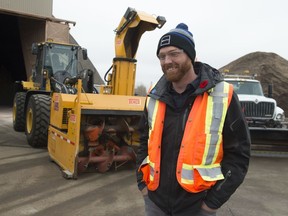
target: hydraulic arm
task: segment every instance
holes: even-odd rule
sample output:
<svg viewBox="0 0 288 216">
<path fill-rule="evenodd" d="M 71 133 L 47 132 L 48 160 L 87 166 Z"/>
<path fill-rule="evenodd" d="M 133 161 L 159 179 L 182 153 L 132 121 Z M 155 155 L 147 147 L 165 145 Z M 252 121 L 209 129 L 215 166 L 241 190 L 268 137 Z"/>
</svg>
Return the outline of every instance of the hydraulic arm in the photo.
<svg viewBox="0 0 288 216">
<path fill-rule="evenodd" d="M 145 13 L 146 12 L 137 11 L 129 7 L 122 18 L 119 25 L 115 30 L 116 35 L 115 38 L 115 57 L 113 60 L 113 69 L 107 80 L 109 85 L 111 85 L 112 94 L 117 95 L 134 95 L 135 80 L 136 70 L 136 60 L 135 58 L 141 37 L 144 32 L 153 30 L 156 28 L 160 28 L 164 25 L 166 21 L 164 17 L 160 16 L 155 17 L 155 16 Z"/>
</svg>

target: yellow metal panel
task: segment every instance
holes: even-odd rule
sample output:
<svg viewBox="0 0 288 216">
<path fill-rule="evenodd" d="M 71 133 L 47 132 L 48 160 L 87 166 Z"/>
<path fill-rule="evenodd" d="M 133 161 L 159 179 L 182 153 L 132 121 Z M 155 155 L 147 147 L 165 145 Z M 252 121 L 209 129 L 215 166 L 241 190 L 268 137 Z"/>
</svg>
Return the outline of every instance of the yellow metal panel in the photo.
<svg viewBox="0 0 288 216">
<path fill-rule="evenodd" d="M 145 97 L 136 96 L 114 95 L 89 94 L 82 94 L 81 99 L 81 108 L 84 109 L 90 109 L 107 110 L 111 110 L 130 111 L 143 111 L 145 102 Z"/>
<path fill-rule="evenodd" d="M 156 16 L 154 16 L 145 12 L 141 11 L 138 11 L 138 15 L 140 20 L 145 21 L 152 24 L 152 23 L 156 25 L 157 26 L 159 24 L 157 20 L 156 21 Z"/>
<path fill-rule="evenodd" d="M 50 124 L 48 134 L 48 149 L 50 157 L 54 160 L 62 167 L 64 171 L 69 171 L 75 178 L 77 177 L 78 157 L 79 150 L 80 130 L 81 113 L 80 104 L 81 94 L 79 91 L 77 95 L 64 94 L 54 93 L 52 99 L 51 113 Z M 62 128 L 57 126 L 62 126 L 63 108 L 72 108 L 68 112 L 68 132 L 58 130 Z"/>
<path fill-rule="evenodd" d="M 112 76 L 112 84 L 113 88 L 112 90 L 112 94 L 117 95 L 134 95 L 135 74 L 136 70 L 136 65 L 134 62 L 122 61 L 116 61 L 114 64 L 114 69 L 113 67 L 114 72 Z M 125 83 L 124 85 L 122 84 Z"/>
<path fill-rule="evenodd" d="M 61 131 L 57 130 L 56 130 L 50 126 L 49 128 L 48 135 L 48 149 L 50 157 L 58 163 L 63 169 L 63 170 L 67 170 L 73 174 L 76 172 L 75 167 L 76 158 L 75 155 L 77 152 L 77 146 L 78 144 L 69 139 L 69 138 L 66 133 L 62 133 Z"/>
<path fill-rule="evenodd" d="M 38 83 L 30 82 L 22 81 L 23 88 L 27 90 L 36 89 L 37 91 L 40 87 L 40 86 L 36 84 Z"/>
<path fill-rule="evenodd" d="M 63 117 L 66 117 L 62 114 L 65 112 L 75 107 L 75 101 L 77 96 L 76 95 L 66 94 L 54 93 L 52 98 L 51 105 L 51 109 L 50 122 L 53 126 L 58 128 L 61 129 L 67 129 L 67 123 L 63 124 Z M 63 109 L 66 108 L 65 110 Z"/>
</svg>

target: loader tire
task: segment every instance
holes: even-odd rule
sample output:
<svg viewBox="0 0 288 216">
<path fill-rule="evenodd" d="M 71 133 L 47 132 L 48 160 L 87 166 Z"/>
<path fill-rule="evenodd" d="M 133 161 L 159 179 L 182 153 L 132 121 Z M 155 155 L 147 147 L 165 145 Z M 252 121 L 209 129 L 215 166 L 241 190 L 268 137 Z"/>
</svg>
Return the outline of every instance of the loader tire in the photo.
<svg viewBox="0 0 288 216">
<path fill-rule="evenodd" d="M 50 111 L 51 97 L 47 95 L 35 94 L 30 97 L 29 100 L 26 111 L 26 126 L 25 131 L 27 140 L 29 145 L 34 148 L 43 148 L 47 147 L 48 134 L 48 130 L 50 118 Z"/>
<path fill-rule="evenodd" d="M 15 131 L 20 132 L 24 132 L 25 130 L 25 113 L 24 115 L 25 106 L 26 92 L 17 92 L 14 97 L 13 108 L 13 127 Z"/>
</svg>

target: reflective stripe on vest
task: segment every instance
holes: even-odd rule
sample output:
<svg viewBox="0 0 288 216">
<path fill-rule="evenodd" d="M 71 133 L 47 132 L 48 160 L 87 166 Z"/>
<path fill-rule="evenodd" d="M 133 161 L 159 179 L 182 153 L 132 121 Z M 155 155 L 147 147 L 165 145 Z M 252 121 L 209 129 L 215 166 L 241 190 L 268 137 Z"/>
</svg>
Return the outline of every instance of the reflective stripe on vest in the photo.
<svg viewBox="0 0 288 216">
<path fill-rule="evenodd" d="M 148 156 L 144 160 L 139 168 L 143 174 L 143 179 L 150 190 L 156 190 L 158 186 L 159 182 L 160 174 L 160 158 L 161 152 L 162 134 L 161 136 L 163 130 L 164 118 L 166 110 L 166 106 L 163 102 L 147 97 L 146 106 L 148 113 L 149 138 L 148 141 Z"/>
<path fill-rule="evenodd" d="M 221 171 L 220 163 L 223 157 L 222 142 L 222 132 L 226 114 L 233 92 L 232 86 L 225 82 L 220 82 L 210 92 L 197 96 L 194 103 L 187 120 L 178 158 L 176 175 L 179 183 L 184 189 L 190 192 L 199 192 L 211 187 L 216 181 L 224 178 Z M 149 135 L 148 146 L 148 156 L 143 164 L 141 169 L 144 175 L 143 179 L 148 186 L 149 190 L 156 190 L 159 183 L 160 170 L 161 146 L 163 126 L 166 106 L 163 102 L 148 97 L 146 105 L 148 112 Z M 148 167 L 143 165 L 147 163 Z"/>
<path fill-rule="evenodd" d="M 206 115 L 206 121 L 205 134 L 214 135 L 208 137 L 208 140 L 206 140 L 206 146 L 205 153 L 203 159 L 202 164 L 208 165 L 214 163 L 216 159 L 217 153 L 219 150 L 219 143 L 223 140 L 219 139 L 219 135 L 222 135 L 222 132 L 227 111 L 228 107 L 228 100 L 229 84 L 222 82 L 220 84 L 216 85 L 210 94 L 210 97 L 208 97 L 208 101 Z"/>
</svg>

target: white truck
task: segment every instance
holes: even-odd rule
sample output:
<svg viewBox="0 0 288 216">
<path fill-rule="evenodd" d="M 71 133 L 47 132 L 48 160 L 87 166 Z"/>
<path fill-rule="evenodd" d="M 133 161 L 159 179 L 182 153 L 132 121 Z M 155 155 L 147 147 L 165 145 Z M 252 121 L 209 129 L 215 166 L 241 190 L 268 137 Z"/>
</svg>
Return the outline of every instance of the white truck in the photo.
<svg viewBox="0 0 288 216">
<path fill-rule="evenodd" d="M 237 94 L 243 111 L 249 126 L 250 127 L 278 128 L 285 127 L 284 123 L 285 119 L 284 110 L 277 106 L 276 100 L 270 97 L 266 97 L 263 92 L 262 87 L 260 81 L 255 79 L 255 76 L 225 74 L 223 79 L 234 86 L 234 90 Z M 269 87 L 270 91 L 268 95 L 272 95 L 272 87 Z"/>
<path fill-rule="evenodd" d="M 256 80 L 255 76 L 224 74 L 224 80 L 229 83 L 233 84 L 235 92 L 237 93 L 240 103 L 248 124 L 251 137 L 252 144 L 251 148 L 254 155 L 267 155 L 284 156 L 282 155 L 288 156 L 288 134 L 287 121 L 285 121 L 284 110 L 277 106 L 276 101 L 271 97 L 272 93 L 272 85 L 268 89 L 268 98 L 264 95 L 260 81 Z"/>
</svg>

